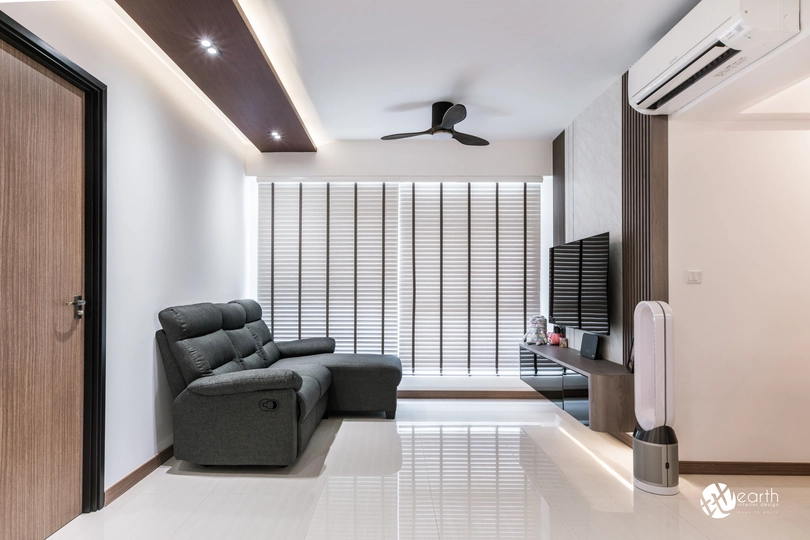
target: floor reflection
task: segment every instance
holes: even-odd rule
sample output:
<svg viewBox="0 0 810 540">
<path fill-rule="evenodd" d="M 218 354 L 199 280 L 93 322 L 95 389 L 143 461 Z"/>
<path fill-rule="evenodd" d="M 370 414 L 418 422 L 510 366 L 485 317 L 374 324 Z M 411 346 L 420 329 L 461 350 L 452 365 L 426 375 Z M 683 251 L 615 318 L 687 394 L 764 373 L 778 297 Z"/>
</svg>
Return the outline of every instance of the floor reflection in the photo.
<svg viewBox="0 0 810 540">
<path fill-rule="evenodd" d="M 521 464 L 521 440 L 528 437 L 519 427 L 399 425 L 398 430 L 402 458 L 399 473 L 386 476 L 329 476 L 320 497 L 307 538 L 360 539 L 489 538 L 531 538 L 548 539 L 566 537 L 568 533 Z M 547 470 L 554 467 L 542 453 L 525 455 L 534 471 Z M 561 483 L 563 475 L 556 469 L 551 476 Z"/>
</svg>

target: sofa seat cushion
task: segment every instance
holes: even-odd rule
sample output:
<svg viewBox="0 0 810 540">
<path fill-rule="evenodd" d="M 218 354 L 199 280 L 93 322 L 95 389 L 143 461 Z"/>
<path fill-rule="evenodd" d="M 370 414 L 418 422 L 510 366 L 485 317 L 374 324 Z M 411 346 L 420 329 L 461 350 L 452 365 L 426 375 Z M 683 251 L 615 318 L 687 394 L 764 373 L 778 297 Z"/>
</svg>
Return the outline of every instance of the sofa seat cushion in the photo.
<svg viewBox="0 0 810 540">
<path fill-rule="evenodd" d="M 327 368 L 331 373 L 332 379 L 329 391 L 328 410 L 352 412 L 361 411 L 389 411 L 396 410 L 396 393 L 395 389 L 402 379 L 402 368 L 400 359 L 396 356 L 372 354 L 321 354 L 308 356 L 282 359 L 276 362 L 273 367 L 290 369 L 303 375 L 303 369 L 307 366 L 317 365 Z"/>
<path fill-rule="evenodd" d="M 301 389 L 297 391 L 297 395 L 299 407 L 299 422 L 304 420 L 315 407 L 318 402 L 328 391 L 331 385 L 332 379 L 331 373 L 328 368 L 316 364 L 296 366 L 293 370 L 302 377 L 303 383 Z M 270 370 L 283 369 L 275 364 Z"/>
<path fill-rule="evenodd" d="M 319 393 L 316 399 L 318 399 L 327 393 L 332 383 L 332 375 L 328 368 L 324 366 L 316 364 L 304 364 L 292 367 L 286 367 L 278 365 L 271 366 L 272 368 L 283 369 L 291 369 L 303 377 L 303 376 L 307 376 L 312 378 L 319 383 Z"/>
</svg>

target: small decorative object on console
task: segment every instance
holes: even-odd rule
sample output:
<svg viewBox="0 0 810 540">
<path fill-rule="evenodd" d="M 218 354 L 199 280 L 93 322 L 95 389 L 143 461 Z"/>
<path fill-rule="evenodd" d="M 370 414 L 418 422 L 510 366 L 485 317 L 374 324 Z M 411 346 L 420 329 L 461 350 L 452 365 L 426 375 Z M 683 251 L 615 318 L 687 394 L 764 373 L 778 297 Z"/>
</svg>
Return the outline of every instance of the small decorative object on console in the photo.
<svg viewBox="0 0 810 540">
<path fill-rule="evenodd" d="M 564 328 L 557 326 L 553 326 L 553 332 L 549 335 L 548 340 L 549 338 L 549 344 L 554 345 L 559 345 L 562 337 L 564 337 Z"/>
<path fill-rule="evenodd" d="M 592 359 L 596 359 L 597 355 L 598 343 L 598 338 L 596 334 L 584 333 L 582 336 L 580 351 L 581 356 L 586 357 Z"/>
<path fill-rule="evenodd" d="M 543 345 L 547 343 L 547 319 L 543 316 L 533 316 L 529 322 L 529 331 L 524 335 L 523 340 L 526 343 L 538 345 Z"/>
</svg>

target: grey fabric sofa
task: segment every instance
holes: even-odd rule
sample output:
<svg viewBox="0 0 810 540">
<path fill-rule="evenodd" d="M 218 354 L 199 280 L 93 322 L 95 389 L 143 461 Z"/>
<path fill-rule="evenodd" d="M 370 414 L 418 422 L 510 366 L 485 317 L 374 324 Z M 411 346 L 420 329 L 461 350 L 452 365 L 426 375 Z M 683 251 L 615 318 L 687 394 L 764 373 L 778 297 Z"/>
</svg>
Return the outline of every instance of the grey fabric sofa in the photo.
<svg viewBox="0 0 810 540">
<path fill-rule="evenodd" d="M 261 306 L 253 300 L 235 300 L 226 304 L 205 303 L 167 308 L 158 314 L 162 329 L 157 332 L 156 337 L 170 388 L 173 394 L 174 452 L 177 459 L 203 465 L 291 465 L 304 450 L 320 420 L 328 412 L 355 412 L 384 411 L 389 419 L 394 419 L 397 404 L 396 391 L 402 376 L 401 362 L 395 355 L 335 354 L 335 341 L 330 338 L 314 338 L 276 343 L 262 318 Z"/>
</svg>

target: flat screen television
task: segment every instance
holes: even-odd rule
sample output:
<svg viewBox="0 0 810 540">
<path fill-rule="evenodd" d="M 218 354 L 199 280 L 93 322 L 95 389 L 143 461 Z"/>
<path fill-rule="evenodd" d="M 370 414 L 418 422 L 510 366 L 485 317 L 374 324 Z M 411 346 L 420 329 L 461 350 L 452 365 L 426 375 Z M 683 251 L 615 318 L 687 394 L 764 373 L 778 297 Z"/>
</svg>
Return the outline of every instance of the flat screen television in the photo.
<svg viewBox="0 0 810 540">
<path fill-rule="evenodd" d="M 597 334 L 609 334 L 608 278 L 609 258 L 609 232 L 600 234 L 551 248 L 549 266 L 550 283 L 549 292 L 549 322 L 561 326 L 579 329 Z"/>
</svg>

